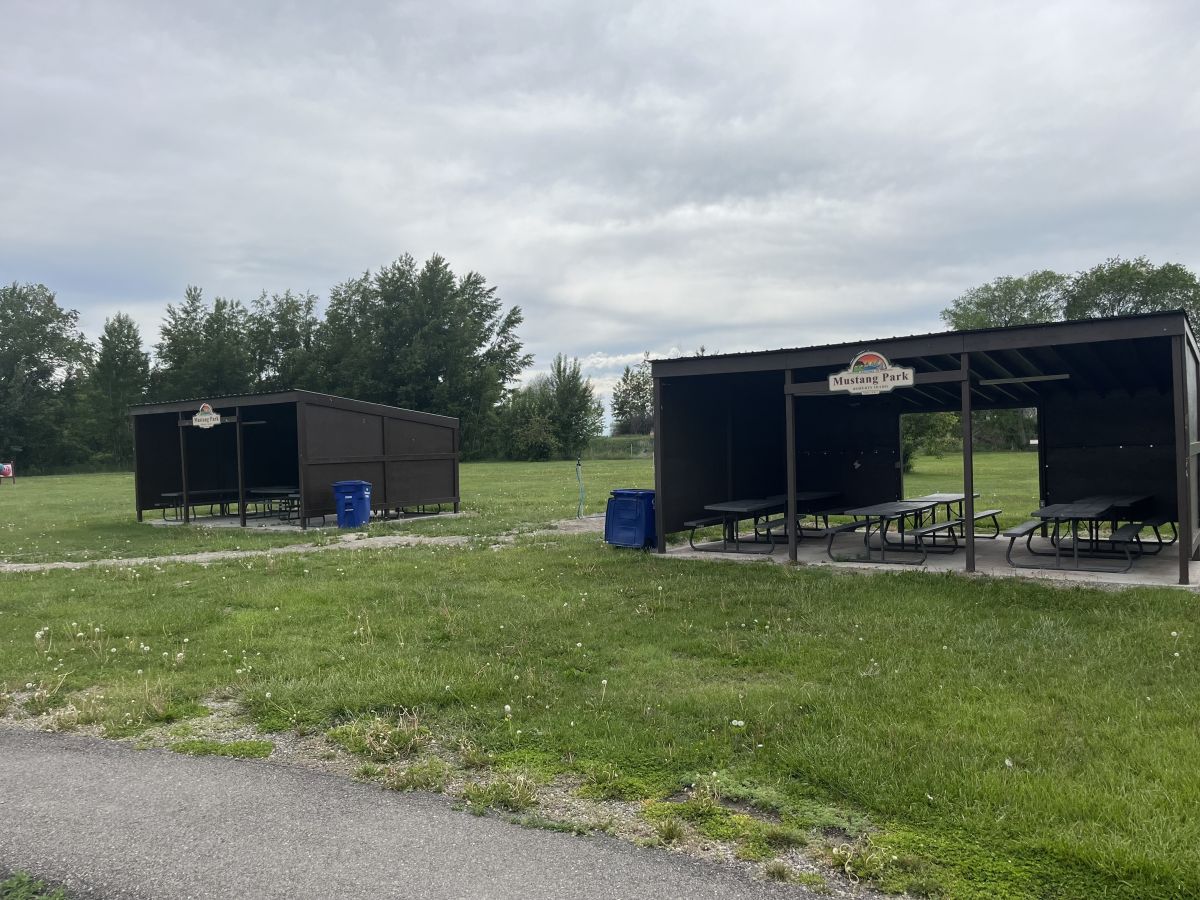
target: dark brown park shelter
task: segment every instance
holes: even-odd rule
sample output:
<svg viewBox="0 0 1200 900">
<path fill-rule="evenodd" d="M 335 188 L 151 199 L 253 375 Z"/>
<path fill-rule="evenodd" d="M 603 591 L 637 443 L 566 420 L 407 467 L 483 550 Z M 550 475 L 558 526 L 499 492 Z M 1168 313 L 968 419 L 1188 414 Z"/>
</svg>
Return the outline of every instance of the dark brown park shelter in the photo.
<svg viewBox="0 0 1200 900">
<path fill-rule="evenodd" d="M 334 481 L 360 480 L 372 483 L 372 509 L 392 511 L 446 504 L 459 505 L 459 421 L 454 418 L 301 390 L 283 392 L 207 398 L 132 406 L 135 459 L 135 499 L 139 521 L 145 510 L 181 509 L 187 521 L 192 508 L 218 496 L 229 509 L 236 503 L 241 522 L 245 526 L 248 506 L 257 497 L 290 491 L 293 517 L 305 528 L 310 519 L 335 513 Z M 212 411 L 196 419 L 203 403 Z"/>
<path fill-rule="evenodd" d="M 975 571 L 971 411 L 1036 407 L 1038 414 L 1039 493 L 1042 504 L 1061 503 L 1102 492 L 1152 496 L 1154 510 L 1179 524 L 1179 583 L 1188 583 L 1188 560 L 1200 558 L 1197 489 L 1199 352 L 1185 313 L 1180 311 L 1070 322 L 943 333 L 793 349 L 654 361 L 656 517 L 659 552 L 665 552 L 665 534 L 683 530 L 685 521 L 704 516 L 705 505 L 735 498 L 787 495 L 789 520 L 795 521 L 797 490 L 834 490 L 847 508 L 902 498 L 900 418 L 905 413 L 955 411 L 962 412 L 967 571 Z M 844 371 L 860 353 L 878 353 L 894 366 L 914 369 L 914 384 L 875 395 L 852 394 L 830 388 L 830 375 Z M 796 560 L 796 537 L 792 529 L 789 552 Z"/>
</svg>

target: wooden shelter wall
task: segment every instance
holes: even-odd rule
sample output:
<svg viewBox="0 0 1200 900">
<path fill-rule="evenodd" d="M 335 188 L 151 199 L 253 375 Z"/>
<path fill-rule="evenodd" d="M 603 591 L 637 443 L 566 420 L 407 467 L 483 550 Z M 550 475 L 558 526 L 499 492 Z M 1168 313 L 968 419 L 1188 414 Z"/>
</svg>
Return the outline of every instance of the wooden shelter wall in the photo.
<svg viewBox="0 0 1200 900">
<path fill-rule="evenodd" d="M 384 508 L 384 465 L 382 461 L 364 462 L 340 461 L 328 463 L 309 463 L 304 468 L 304 491 L 309 515 L 333 514 L 337 509 L 332 485 L 335 481 L 358 480 L 370 482 L 372 486 L 372 509 Z"/>
<path fill-rule="evenodd" d="M 386 419 L 385 424 L 385 451 L 388 456 L 395 456 L 403 454 L 444 453 L 456 451 L 454 429 L 431 424 L 398 419 Z"/>
<path fill-rule="evenodd" d="M 1200 388 L 1198 382 L 1197 359 L 1185 346 L 1184 354 L 1185 366 L 1185 379 L 1187 394 L 1186 402 L 1188 418 L 1188 441 L 1191 446 L 1195 446 L 1200 434 Z M 1188 480 L 1191 487 L 1190 498 L 1193 535 L 1200 534 L 1200 468 L 1197 464 L 1197 457 L 1189 454 L 1187 461 Z"/>
<path fill-rule="evenodd" d="M 682 530 L 684 521 L 706 515 L 702 508 L 707 504 L 731 498 L 729 479 L 729 445 L 726 439 L 728 407 L 725 383 L 734 380 L 726 376 L 665 379 L 660 383 L 661 397 L 657 440 L 660 447 L 662 473 L 658 475 L 659 493 L 655 501 L 664 513 L 663 528 L 666 533 Z"/>
<path fill-rule="evenodd" d="M 1154 497 L 1155 512 L 1176 516 L 1177 508 L 1173 397 L 1169 391 L 1146 389 L 1134 392 L 1054 391 L 1045 394 L 1041 409 L 1042 442 L 1040 447 L 1046 503 L 1070 502 L 1094 494 L 1142 494 Z"/>
<path fill-rule="evenodd" d="M 871 397 L 814 396 L 797 398 L 795 409 L 796 451 L 796 482 L 798 491 L 837 491 L 840 495 L 833 505 L 847 508 L 901 499 L 902 485 L 900 438 L 900 409 L 893 398 L 887 396 Z"/>
<path fill-rule="evenodd" d="M 328 514 L 337 510 L 331 484 L 344 480 L 363 480 L 372 483 L 372 508 L 382 510 L 459 501 L 458 450 L 458 429 L 415 419 L 307 404 L 303 416 L 306 443 L 303 454 L 306 509 L 310 515 Z"/>
<path fill-rule="evenodd" d="M 323 406 L 308 404 L 305 411 L 307 454 L 310 460 L 335 459 L 384 455 L 382 416 Z"/>
<path fill-rule="evenodd" d="M 162 506 L 162 493 L 182 491 L 179 438 L 179 429 L 176 416 L 171 414 L 134 417 L 133 424 L 135 441 L 137 498 L 142 509 L 152 509 Z"/>
<path fill-rule="evenodd" d="M 236 429 L 231 425 L 221 425 L 208 429 L 182 427 L 186 448 L 188 487 L 189 492 L 213 490 L 236 492 L 238 484 L 236 441 Z M 224 414 L 232 414 L 232 410 L 219 410 Z"/>
<path fill-rule="evenodd" d="M 298 444 L 295 404 L 282 404 L 242 408 L 243 421 L 261 423 L 243 425 L 244 471 L 245 481 L 248 491 L 258 487 L 299 485 Z M 232 429 L 236 426 L 224 425 L 219 427 Z"/>
<path fill-rule="evenodd" d="M 728 496 L 710 499 L 705 502 L 717 502 L 721 499 L 757 498 L 785 494 L 787 489 L 786 464 L 786 414 L 782 391 L 784 382 L 782 372 L 751 373 L 730 381 L 727 402 L 732 438 L 731 476 Z"/>
</svg>

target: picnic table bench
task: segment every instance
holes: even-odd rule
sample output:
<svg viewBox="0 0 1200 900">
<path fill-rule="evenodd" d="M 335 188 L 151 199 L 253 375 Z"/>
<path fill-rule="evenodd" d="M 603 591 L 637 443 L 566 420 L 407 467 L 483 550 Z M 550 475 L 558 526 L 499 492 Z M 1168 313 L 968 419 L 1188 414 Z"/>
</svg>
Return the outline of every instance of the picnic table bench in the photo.
<svg viewBox="0 0 1200 900">
<path fill-rule="evenodd" d="M 1071 568 L 1078 571 L 1121 573 L 1129 571 L 1135 560 L 1146 552 L 1139 533 L 1147 526 L 1141 521 L 1129 521 L 1122 525 L 1116 524 L 1150 498 L 1097 496 L 1072 503 L 1049 504 L 1032 512 L 1033 519 L 1004 531 L 1004 536 L 1009 537 L 1006 559 L 1010 566 L 1017 568 L 1064 569 L 1064 539 L 1069 536 Z M 1013 554 L 1016 542 L 1023 538 L 1026 543 L 1026 549 L 1031 556 L 1053 557 L 1054 563 L 1031 563 L 1014 561 Z M 1053 551 L 1034 549 L 1033 540 L 1038 531 L 1048 532 Z M 1082 564 L 1081 559 L 1116 559 L 1125 563 L 1119 567 Z M 1099 529 L 1101 524 L 1112 522 L 1111 534 L 1102 537 Z M 1087 525 L 1087 536 L 1082 538 L 1077 533 L 1081 522 Z M 1160 552 L 1163 543 L 1156 529 L 1155 533 L 1159 546 L 1154 552 Z M 1063 533 L 1063 525 L 1068 525 L 1067 533 Z"/>
<path fill-rule="evenodd" d="M 855 521 L 844 525 L 836 525 L 826 530 L 826 552 L 833 560 L 833 542 L 840 535 L 864 529 L 864 544 L 869 562 L 872 552 L 871 535 L 874 530 L 879 536 L 880 561 L 887 563 L 887 552 L 920 553 L 920 558 L 911 564 L 919 565 L 925 562 L 929 552 L 954 552 L 959 545 L 956 531 L 962 524 L 962 518 L 950 518 L 940 522 L 925 521 L 922 517 L 942 501 L 925 499 L 886 502 L 846 510 L 846 515 L 855 517 Z M 936 546 L 937 535 L 943 533 L 952 540 L 949 546 Z M 892 524 L 897 526 L 898 542 L 891 540 L 887 534 Z M 905 526 L 911 519 L 911 526 Z"/>
</svg>

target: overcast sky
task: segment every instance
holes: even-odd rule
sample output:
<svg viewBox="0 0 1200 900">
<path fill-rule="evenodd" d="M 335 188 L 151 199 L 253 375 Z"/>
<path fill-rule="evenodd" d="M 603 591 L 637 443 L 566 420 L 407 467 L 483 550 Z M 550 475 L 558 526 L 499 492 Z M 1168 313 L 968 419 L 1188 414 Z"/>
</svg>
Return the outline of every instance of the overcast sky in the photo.
<svg viewBox="0 0 1200 900">
<path fill-rule="evenodd" d="M 438 2 L 388 3 L 134 3 L 0 0 L 0 280 L 48 284 L 94 339 L 108 314 L 129 312 L 152 345 L 163 308 L 195 283 L 212 295 L 250 299 L 261 291 L 310 290 L 324 298 L 333 284 L 408 252 L 420 260 L 440 252 L 456 271 L 478 270 L 526 315 L 521 335 L 542 370 L 556 351 L 579 357 L 602 388 L 639 354 L 760 349 L 940 330 L 938 312 L 961 291 L 999 276 L 1044 268 L 1075 272 L 1115 255 L 1200 265 L 1200 3 L 1181 2 L 813 3 Z"/>
</svg>

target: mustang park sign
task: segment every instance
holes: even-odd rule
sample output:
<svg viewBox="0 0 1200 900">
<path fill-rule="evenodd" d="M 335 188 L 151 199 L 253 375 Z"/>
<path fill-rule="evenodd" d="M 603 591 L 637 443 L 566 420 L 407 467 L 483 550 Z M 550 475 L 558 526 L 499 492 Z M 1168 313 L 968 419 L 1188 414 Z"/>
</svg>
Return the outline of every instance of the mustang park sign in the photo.
<svg viewBox="0 0 1200 900">
<path fill-rule="evenodd" d="M 829 391 L 842 391 L 860 395 L 876 395 L 888 392 L 898 387 L 912 387 L 915 383 L 915 369 L 908 367 L 893 366 L 882 354 L 870 351 L 865 351 L 854 358 L 847 370 L 830 374 L 828 378 Z"/>
</svg>

